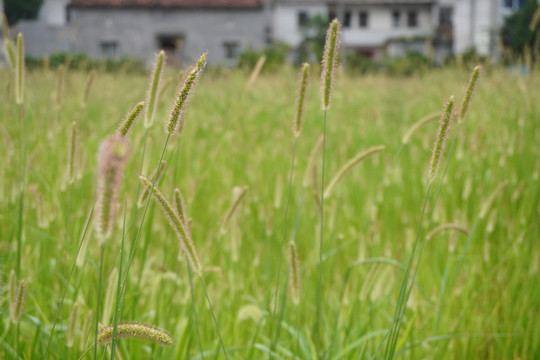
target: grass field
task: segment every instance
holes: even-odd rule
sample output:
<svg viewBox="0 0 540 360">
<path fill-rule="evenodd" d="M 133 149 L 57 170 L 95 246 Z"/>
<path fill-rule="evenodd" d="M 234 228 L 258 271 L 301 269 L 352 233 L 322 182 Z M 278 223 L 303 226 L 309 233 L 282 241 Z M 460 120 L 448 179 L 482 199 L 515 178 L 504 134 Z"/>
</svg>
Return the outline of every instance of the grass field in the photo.
<svg viewBox="0 0 540 360">
<path fill-rule="evenodd" d="M 60 86 L 56 69 L 27 72 L 24 105 L 15 105 L 13 74 L 7 69 L 1 70 L 0 128 L 1 132 L 0 191 L 0 359 L 67 359 L 92 358 L 97 315 L 101 327 L 113 324 L 119 273 L 126 279 L 119 320 L 140 322 L 167 330 L 175 343 L 165 347 L 140 339 L 117 340 L 116 359 L 224 359 L 220 334 L 229 359 L 355 359 L 382 358 L 387 334 L 392 325 L 399 290 L 419 225 L 421 238 L 441 224 L 460 224 L 427 239 L 400 330 L 395 356 L 401 359 L 540 359 L 540 178 L 540 74 L 535 70 L 525 79 L 500 68 L 484 67 L 463 125 L 453 127 L 438 178 L 433 182 L 422 222 L 421 215 L 427 187 L 427 173 L 438 121 L 427 122 L 404 145 L 401 138 L 413 124 L 426 115 L 440 111 L 451 94 L 460 106 L 472 68 L 448 68 L 406 78 L 338 73 L 327 118 L 325 179 L 327 184 L 348 159 L 371 146 L 384 145 L 386 149 L 353 167 L 325 200 L 322 287 L 318 296 L 320 212 L 318 204 L 322 153 L 317 154 L 313 176 L 308 169 L 308 186 L 302 185 L 310 152 L 323 132 L 318 68 L 311 69 L 303 131 L 297 142 L 288 208 L 289 175 L 295 140 L 291 131 L 294 115 L 297 69 L 284 68 L 277 73 L 263 74 L 246 90 L 247 75 L 236 71 L 203 73 L 186 111 L 183 133 L 170 138 L 163 158 L 168 162 L 163 178 L 155 184 L 170 198 L 177 186 L 185 197 L 188 216 L 192 219 L 192 237 L 203 267 L 201 279 L 190 271 L 175 234 L 157 203 L 151 198 L 147 207 L 137 208 L 140 168 L 148 178 L 162 156 L 166 123 L 179 75 L 170 68 L 163 75 L 173 84 L 164 90 L 145 146 L 145 129 L 139 117 L 128 137 L 132 149 L 120 190 L 113 235 L 104 242 L 102 262 L 94 225 L 99 144 L 115 131 L 128 109 L 145 98 L 149 75 L 97 73 L 86 107 L 81 106 L 87 74 L 69 70 Z M 295 306 L 288 288 L 287 244 L 294 237 L 297 244 L 301 282 L 300 302 Z M 26 297 L 19 322 L 11 321 L 9 306 L 20 304 L 8 289 L 10 273 L 26 281 Z M 67 182 L 72 121 L 77 123 L 79 137 L 75 160 L 75 182 Z M 249 188 L 225 227 L 223 220 L 239 188 Z M 110 358 L 111 347 L 97 345 L 97 357 Z M 74 266 L 80 247 L 79 264 Z"/>
</svg>

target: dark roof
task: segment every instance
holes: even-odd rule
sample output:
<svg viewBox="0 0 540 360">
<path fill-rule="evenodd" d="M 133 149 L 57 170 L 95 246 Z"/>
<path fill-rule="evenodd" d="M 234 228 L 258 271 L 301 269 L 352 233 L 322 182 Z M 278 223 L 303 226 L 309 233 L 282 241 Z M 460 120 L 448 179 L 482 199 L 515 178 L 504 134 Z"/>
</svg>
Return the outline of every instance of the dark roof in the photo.
<svg viewBox="0 0 540 360">
<path fill-rule="evenodd" d="M 112 7 L 116 8 L 135 7 L 152 7 L 175 8 L 192 8 L 196 9 L 201 8 L 261 8 L 264 0 L 71 0 L 70 6 L 75 7 Z"/>
</svg>

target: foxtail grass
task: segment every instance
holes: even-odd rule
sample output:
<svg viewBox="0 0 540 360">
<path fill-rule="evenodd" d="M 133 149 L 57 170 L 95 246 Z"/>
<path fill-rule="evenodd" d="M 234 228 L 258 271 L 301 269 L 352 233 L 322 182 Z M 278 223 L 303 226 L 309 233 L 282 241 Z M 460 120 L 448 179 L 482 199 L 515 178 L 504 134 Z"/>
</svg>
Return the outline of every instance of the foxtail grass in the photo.
<svg viewBox="0 0 540 360">
<path fill-rule="evenodd" d="M 175 102 L 171 108 L 168 120 L 166 126 L 166 132 L 171 135 L 173 135 L 182 131 L 184 124 L 184 118 L 185 110 L 193 89 L 204 68 L 206 65 L 207 53 L 203 53 L 196 63 L 194 68 L 190 71 L 181 87 L 177 93 Z"/>
<path fill-rule="evenodd" d="M 283 252 L 283 247 L 288 225 L 288 218 L 290 199 L 292 188 L 292 181 L 294 174 L 298 139 L 301 134 L 303 126 L 305 109 L 305 99 L 309 78 L 309 72 L 310 64 L 304 63 L 300 70 L 296 99 L 295 113 L 294 114 L 292 132 L 294 136 L 291 163 L 289 172 L 287 194 L 282 225 L 282 230 L 279 249 L 277 274 L 272 311 L 272 323 L 276 322 L 276 312 L 278 308 L 278 302 Z M 278 322 L 274 325 L 276 329 L 270 349 L 270 354 L 274 351 L 278 340 L 281 326 L 281 320 L 285 306 L 285 297 L 283 296 L 282 304 L 280 308 L 280 313 Z M 272 327 L 269 328 L 272 332 Z"/>
<path fill-rule="evenodd" d="M 118 195 L 121 183 L 122 183 L 124 166 L 130 155 L 130 146 L 128 141 L 123 137 L 116 135 L 110 136 L 101 144 L 98 159 L 98 167 L 97 212 L 96 220 L 95 224 L 96 234 L 101 243 L 110 237 L 112 234 L 116 214 Z"/>
<path fill-rule="evenodd" d="M 180 249 L 185 252 L 191 265 L 198 275 L 200 275 L 202 271 L 202 267 L 193 242 L 184 224 L 170 202 L 156 185 L 153 186 L 151 181 L 143 176 L 139 176 L 140 180 L 146 189 L 150 191 L 153 187 L 152 195 L 161 208 L 163 213 L 176 234 L 180 245 Z"/>
<path fill-rule="evenodd" d="M 117 331 L 116 336 L 119 338 L 134 338 L 146 340 L 156 344 L 165 346 L 173 344 L 173 340 L 170 334 L 166 331 L 162 329 L 144 324 L 132 322 L 122 322 L 117 324 Z M 113 333 L 113 326 L 109 324 L 109 326 L 102 328 L 97 335 L 99 345 L 104 345 L 109 343 L 112 341 Z"/>
<path fill-rule="evenodd" d="M 297 248 L 295 242 L 291 240 L 289 243 L 288 250 L 289 274 L 291 287 L 291 296 L 292 300 L 295 305 L 299 305 L 300 303 L 301 290 L 300 275 L 300 267 L 298 257 Z"/>
<path fill-rule="evenodd" d="M 448 224 L 443 224 L 436 227 L 427 233 L 426 238 L 428 241 L 435 237 L 438 234 L 444 231 L 451 230 L 452 230 L 468 235 L 470 234 L 470 230 L 464 226 L 463 226 L 459 224 L 451 223 L 446 223 Z"/>
<path fill-rule="evenodd" d="M 260 56 L 255 65 L 250 75 L 246 84 L 246 89 L 249 90 L 255 82 L 259 76 L 260 73 L 266 61 L 266 57 L 267 56 L 264 55 Z"/>
<path fill-rule="evenodd" d="M 138 103 L 134 105 L 132 109 L 128 112 L 123 120 L 119 126 L 117 130 L 117 132 L 119 135 L 124 137 L 127 136 L 132 128 L 135 121 L 142 111 L 144 106 L 144 102 L 138 102 Z"/>
<path fill-rule="evenodd" d="M 429 197 L 432 184 L 437 174 L 441 158 L 443 155 L 453 116 L 454 98 L 452 95 L 445 105 L 441 114 L 441 118 L 440 123 L 432 153 L 431 160 L 427 176 L 428 184 L 416 235 L 411 252 L 408 258 L 407 264 L 404 276 L 401 282 L 398 300 L 396 305 L 391 328 L 386 337 L 386 345 L 384 358 L 387 360 L 393 359 L 395 355 L 398 339 L 410 294 L 413 287 L 425 244 L 425 237 L 422 237 L 423 233 L 424 221 Z"/>
<path fill-rule="evenodd" d="M 159 163 L 157 168 L 155 169 L 154 170 L 150 178 L 158 185 L 165 171 L 165 169 L 167 164 L 168 163 L 164 160 Z M 144 206 L 149 195 L 150 191 L 147 187 L 143 187 L 140 196 L 136 205 L 140 208 Z"/>
<path fill-rule="evenodd" d="M 82 98 L 81 99 L 81 107 L 86 108 L 88 104 L 88 100 L 90 95 L 91 89 L 97 74 L 96 70 L 92 70 L 88 75 L 86 81 Z"/>
<path fill-rule="evenodd" d="M 319 353 L 322 354 L 322 342 L 320 330 L 323 308 L 322 304 L 323 292 L 323 284 L 322 280 L 323 274 L 324 231 L 324 203 L 325 181 L 326 134 L 327 122 L 327 115 L 331 102 L 331 96 L 336 74 L 339 54 L 341 23 L 335 18 L 330 24 L 327 31 L 322 62 L 321 83 L 321 106 L 324 112 L 323 131 L 322 160 L 321 180 L 320 203 L 320 228 L 319 251 L 319 276 L 317 290 L 317 306 L 314 329 L 314 333 Z"/>
<path fill-rule="evenodd" d="M 165 53 L 162 49 L 156 56 L 150 80 L 150 85 L 148 88 L 147 95 L 145 100 L 146 106 L 144 118 L 144 126 L 147 128 L 151 127 L 153 123 L 157 106 L 159 91 L 160 83 L 162 78 L 166 63 Z"/>
<path fill-rule="evenodd" d="M 231 220 L 233 216 L 237 211 L 246 195 L 248 191 L 247 185 L 242 187 L 236 187 L 233 190 L 233 200 L 230 206 L 223 217 L 221 222 L 221 226 L 222 232 L 224 232 Z"/>
<path fill-rule="evenodd" d="M 15 62 L 15 93 L 16 102 L 19 106 L 24 103 L 24 96 L 25 74 L 25 61 L 24 40 L 23 36 L 20 32 L 17 37 L 17 50 Z"/>
<path fill-rule="evenodd" d="M 344 178 L 346 174 L 350 171 L 358 164 L 369 157 L 374 155 L 380 152 L 385 150 L 385 146 L 381 145 L 378 145 L 365 150 L 359 153 L 344 164 L 338 171 L 334 177 L 327 186 L 323 196 L 325 198 L 329 198 L 337 184 Z"/>
<path fill-rule="evenodd" d="M 73 121 L 71 125 L 71 129 L 69 141 L 68 162 L 68 183 L 70 186 L 74 182 L 76 175 L 76 160 L 75 160 L 78 149 L 78 125 L 76 121 Z"/>
</svg>

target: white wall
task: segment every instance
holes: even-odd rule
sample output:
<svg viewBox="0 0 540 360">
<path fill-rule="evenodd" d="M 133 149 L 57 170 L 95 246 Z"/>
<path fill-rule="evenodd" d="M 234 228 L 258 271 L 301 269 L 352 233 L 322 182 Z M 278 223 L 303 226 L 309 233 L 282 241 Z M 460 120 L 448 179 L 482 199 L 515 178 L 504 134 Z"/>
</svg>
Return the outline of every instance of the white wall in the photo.
<svg viewBox="0 0 540 360">
<path fill-rule="evenodd" d="M 66 24 L 66 8 L 70 0 L 45 0 L 40 10 L 39 17 L 39 21 L 43 22 L 48 25 L 58 26 L 62 26 Z"/>
<path fill-rule="evenodd" d="M 304 37 L 299 25 L 298 24 L 298 13 L 302 12 L 302 11 L 307 13 L 309 17 L 320 15 L 326 17 L 328 13 L 326 5 L 310 4 L 300 5 L 290 4 L 277 4 L 274 11 L 273 18 L 274 37 L 278 41 L 284 42 L 296 48 L 300 44 Z"/>
</svg>

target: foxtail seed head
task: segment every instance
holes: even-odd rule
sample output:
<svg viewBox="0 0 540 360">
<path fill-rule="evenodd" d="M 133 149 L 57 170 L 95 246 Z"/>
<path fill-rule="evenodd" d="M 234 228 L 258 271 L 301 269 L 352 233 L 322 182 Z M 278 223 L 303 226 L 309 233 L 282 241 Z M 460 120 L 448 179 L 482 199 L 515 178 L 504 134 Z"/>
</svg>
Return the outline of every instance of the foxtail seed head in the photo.
<svg viewBox="0 0 540 360">
<path fill-rule="evenodd" d="M 336 72 L 339 49 L 340 41 L 340 33 L 341 23 L 335 18 L 330 24 L 327 32 L 322 63 L 321 84 L 322 108 L 324 110 L 329 110 L 331 98 L 331 93 Z"/>
<path fill-rule="evenodd" d="M 468 235 L 470 234 L 470 230 L 467 228 L 459 224 L 451 223 L 446 223 L 448 224 L 443 224 L 436 227 L 432 230 L 428 232 L 426 236 L 426 240 L 430 240 L 434 237 L 439 233 L 448 230 L 454 230 L 462 233 Z"/>
<path fill-rule="evenodd" d="M 2 22 L 3 38 L 5 39 L 9 39 L 9 27 L 7 17 L 5 13 L 2 13 Z"/>
<path fill-rule="evenodd" d="M 454 96 L 451 96 L 445 105 L 445 106 L 441 115 L 439 127 L 437 137 L 432 151 L 432 155 L 429 169 L 428 174 L 428 179 L 430 183 L 436 178 L 438 169 L 442 155 L 444 151 L 452 121 L 454 104 Z"/>
<path fill-rule="evenodd" d="M 4 51 L 6 58 L 7 61 L 10 68 L 14 69 L 16 65 L 16 58 L 14 45 L 10 39 L 5 37 L 3 40 L 4 44 Z"/>
<path fill-rule="evenodd" d="M 88 100 L 92 85 L 95 79 L 97 73 L 96 70 L 92 70 L 88 75 L 85 85 L 83 96 L 81 102 L 81 107 L 86 108 L 88 101 Z"/>
<path fill-rule="evenodd" d="M 139 102 L 128 112 L 117 130 L 117 133 L 121 136 L 122 136 L 126 137 L 135 121 L 142 111 L 144 106 L 144 102 Z"/>
<path fill-rule="evenodd" d="M 164 159 L 159 164 L 157 168 L 152 172 L 151 178 L 155 184 L 158 184 L 164 173 L 167 163 Z M 148 198 L 150 190 L 145 187 L 144 187 L 139 198 L 137 205 L 140 208 L 144 206 Z"/>
<path fill-rule="evenodd" d="M 321 149 L 323 145 L 324 140 L 324 136 L 322 135 L 321 135 L 313 147 L 310 153 L 304 174 L 303 181 L 303 186 L 307 188 L 310 184 L 313 170 L 312 170 L 315 166 L 315 164 L 316 158 Z"/>
<path fill-rule="evenodd" d="M 176 99 L 170 111 L 170 114 L 167 123 L 166 128 L 167 134 L 173 135 L 181 131 L 183 127 L 185 109 L 193 88 L 196 84 L 196 82 L 203 70 L 206 64 L 207 53 L 203 53 L 196 63 L 195 67 L 190 71 L 181 87 L 176 95 Z"/>
<path fill-rule="evenodd" d="M 78 126 L 76 121 L 72 121 L 71 128 L 68 157 L 68 184 L 73 184 L 75 177 L 75 159 L 77 151 L 78 145 Z"/>
<path fill-rule="evenodd" d="M 508 184 L 508 180 L 504 180 L 504 181 L 500 183 L 487 199 L 482 206 L 481 209 L 479 216 L 481 219 L 485 218 L 492 206 L 496 199 L 502 192 L 507 185 Z"/>
<path fill-rule="evenodd" d="M 131 322 L 121 322 L 117 324 L 116 338 L 134 338 L 147 340 L 156 344 L 165 346 L 173 344 L 173 340 L 170 334 L 165 330 L 155 327 L 139 323 Z M 103 328 L 97 333 L 97 343 L 104 346 L 112 341 L 114 326 L 110 325 Z"/>
<path fill-rule="evenodd" d="M 176 234 L 180 244 L 180 248 L 184 251 L 188 258 L 188 260 L 196 273 L 200 275 L 202 271 L 202 267 L 200 262 L 193 242 L 190 235 L 181 219 L 169 201 L 157 186 L 144 176 L 139 176 L 140 179 L 145 188 L 151 191 L 152 195 L 161 207 L 163 213 L 169 222 Z"/>
<path fill-rule="evenodd" d="M 144 121 L 144 125 L 147 129 L 152 126 L 155 115 L 156 107 L 158 99 L 158 91 L 163 72 L 165 67 L 166 61 L 165 54 L 162 49 L 156 56 L 154 65 L 151 76 L 150 84 L 145 101 L 146 105 L 145 117 Z"/>
<path fill-rule="evenodd" d="M 97 235 L 101 242 L 110 237 L 112 233 L 116 211 L 118 195 L 123 176 L 124 166 L 130 155 L 130 145 L 126 138 L 118 135 L 111 135 L 101 144 L 98 157 L 98 182 L 96 212 L 97 212 L 95 226 Z"/>
<path fill-rule="evenodd" d="M 24 100 L 24 89 L 25 67 L 24 40 L 23 35 L 19 32 L 17 39 L 17 50 L 15 72 L 15 80 L 16 104 L 23 104 Z"/>
<path fill-rule="evenodd" d="M 293 126 L 293 133 L 295 137 L 299 137 L 302 129 L 305 109 L 305 95 L 309 80 L 309 70 L 310 66 L 308 63 L 304 63 L 301 68 L 298 87 L 296 103 L 296 112 L 294 121 Z"/>
<path fill-rule="evenodd" d="M 248 190 L 248 186 L 241 187 L 235 187 L 233 190 L 233 200 L 222 221 L 222 232 L 224 232 L 228 225 L 231 219 L 238 209 Z"/>
<path fill-rule="evenodd" d="M 78 306 L 79 308 L 78 302 L 74 302 L 71 309 L 69 317 L 68 322 L 66 333 L 66 345 L 69 349 L 70 348 L 72 347 L 74 342 L 78 323 Z"/>
<path fill-rule="evenodd" d="M 22 315 L 25 303 L 25 298 L 26 296 L 27 286 L 26 282 L 23 278 L 19 283 L 16 294 L 13 299 L 13 303 L 11 304 L 10 311 L 11 319 L 13 323 L 18 323 Z"/>
<path fill-rule="evenodd" d="M 290 284 L 291 288 L 292 300 L 295 305 L 299 305 L 300 301 L 301 286 L 300 281 L 300 267 L 298 257 L 297 250 L 295 242 L 291 240 L 288 247 L 288 252 L 289 272 L 291 281 Z"/>
<path fill-rule="evenodd" d="M 469 106 L 470 101 L 476 85 L 481 70 L 481 66 L 477 65 L 474 69 L 471 75 L 467 88 L 463 102 L 461 106 L 458 122 L 461 123 L 464 119 Z"/>
<path fill-rule="evenodd" d="M 187 222 L 186 207 L 184 199 L 179 188 L 175 188 L 174 192 L 173 203 L 175 209 L 177 213 L 182 221 L 186 226 L 188 231 L 189 231 L 189 227 L 187 226 Z"/>
</svg>

